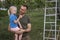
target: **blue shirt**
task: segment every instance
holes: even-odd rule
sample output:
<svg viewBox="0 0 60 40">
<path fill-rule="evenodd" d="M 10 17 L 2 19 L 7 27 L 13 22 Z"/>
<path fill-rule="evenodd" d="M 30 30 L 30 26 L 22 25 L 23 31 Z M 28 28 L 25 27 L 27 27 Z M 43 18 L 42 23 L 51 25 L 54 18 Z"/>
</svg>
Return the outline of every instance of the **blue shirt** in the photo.
<svg viewBox="0 0 60 40">
<path fill-rule="evenodd" d="M 17 16 L 13 14 L 11 14 L 9 18 L 10 20 L 10 28 L 16 28 L 18 26 L 15 22 L 14 24 L 14 20 L 18 19 L 17 18 Z"/>
</svg>

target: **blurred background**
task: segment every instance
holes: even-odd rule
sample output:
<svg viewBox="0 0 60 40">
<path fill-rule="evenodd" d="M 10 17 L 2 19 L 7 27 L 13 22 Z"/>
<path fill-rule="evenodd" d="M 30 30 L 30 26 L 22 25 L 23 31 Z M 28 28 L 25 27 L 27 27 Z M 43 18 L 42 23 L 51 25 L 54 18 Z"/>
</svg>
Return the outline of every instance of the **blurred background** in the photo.
<svg viewBox="0 0 60 40">
<path fill-rule="evenodd" d="M 18 8 L 18 12 L 19 14 L 19 9 L 22 4 L 26 4 L 28 6 L 28 10 L 26 15 L 29 15 L 31 19 L 32 27 L 32 31 L 30 33 L 31 40 L 42 40 L 43 38 L 43 22 L 44 8 L 44 4 L 45 6 L 44 0 L 0 0 L 0 40 L 13 40 L 14 38 L 14 37 L 13 33 L 9 32 L 8 29 L 9 20 L 7 11 L 9 7 L 13 5 L 17 7 Z"/>
<path fill-rule="evenodd" d="M 0 0 L 0 40 L 13 40 L 14 39 L 13 36 L 14 36 L 13 33 L 9 32 L 8 31 L 9 20 L 7 11 L 9 7 L 13 5 L 17 7 L 18 8 L 18 12 L 19 14 L 19 9 L 22 4 L 26 4 L 28 6 L 28 10 L 26 15 L 29 15 L 31 19 L 32 27 L 32 29 L 30 33 L 31 40 L 43 40 L 43 32 L 44 28 L 43 30 L 44 26 L 44 10 L 45 4 L 45 0 Z M 50 3 L 47 5 L 51 6 L 55 3 Z M 60 10 L 58 7 L 58 12 Z M 58 0 L 58 2 L 59 2 L 59 1 Z M 59 5 L 58 4 L 58 6 L 59 6 Z M 59 17 L 59 16 L 58 15 L 58 17 Z"/>
</svg>

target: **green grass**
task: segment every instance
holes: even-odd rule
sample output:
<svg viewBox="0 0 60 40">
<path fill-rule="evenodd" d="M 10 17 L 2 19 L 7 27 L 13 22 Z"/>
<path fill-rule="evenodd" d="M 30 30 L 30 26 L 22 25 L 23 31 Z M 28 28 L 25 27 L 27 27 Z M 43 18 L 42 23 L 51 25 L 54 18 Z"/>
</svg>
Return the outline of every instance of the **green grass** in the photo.
<svg viewBox="0 0 60 40">
<path fill-rule="evenodd" d="M 33 10 L 28 12 L 28 16 L 29 15 L 31 19 L 32 29 L 30 33 L 31 40 L 42 40 L 43 38 L 43 25 L 44 27 L 43 22 L 43 17 L 44 13 L 43 15 L 44 12 L 41 8 L 40 10 L 34 11 Z M 13 33 L 9 32 L 8 33 L 7 27 L 8 29 L 9 19 L 8 21 L 8 16 L 4 17 L 3 16 L 0 20 L 0 40 L 13 40 L 13 35 L 14 37 Z"/>
</svg>

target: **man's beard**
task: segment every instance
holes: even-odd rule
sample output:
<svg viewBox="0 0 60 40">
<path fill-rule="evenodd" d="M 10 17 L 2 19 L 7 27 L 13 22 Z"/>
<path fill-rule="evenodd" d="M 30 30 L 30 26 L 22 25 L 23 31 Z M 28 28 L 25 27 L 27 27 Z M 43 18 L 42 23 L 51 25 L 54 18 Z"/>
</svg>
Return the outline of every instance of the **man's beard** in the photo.
<svg viewBox="0 0 60 40">
<path fill-rule="evenodd" d="M 20 15 L 22 15 L 26 13 L 22 13 L 21 11 Z"/>
</svg>

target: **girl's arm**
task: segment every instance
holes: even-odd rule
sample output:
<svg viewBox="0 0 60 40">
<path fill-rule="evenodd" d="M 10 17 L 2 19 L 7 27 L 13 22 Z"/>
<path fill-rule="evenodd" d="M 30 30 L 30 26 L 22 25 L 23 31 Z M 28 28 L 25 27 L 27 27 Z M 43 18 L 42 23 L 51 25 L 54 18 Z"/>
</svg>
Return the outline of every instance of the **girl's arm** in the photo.
<svg viewBox="0 0 60 40">
<path fill-rule="evenodd" d="M 22 18 L 22 15 L 20 15 L 17 20 L 14 20 L 14 24 L 15 23 L 19 22 L 20 18 Z"/>
<path fill-rule="evenodd" d="M 18 23 L 18 22 L 20 18 L 20 17 L 16 20 L 14 20 L 14 23 Z"/>
<path fill-rule="evenodd" d="M 18 21 L 19 26 L 22 30 L 22 26 L 20 22 Z"/>
</svg>

